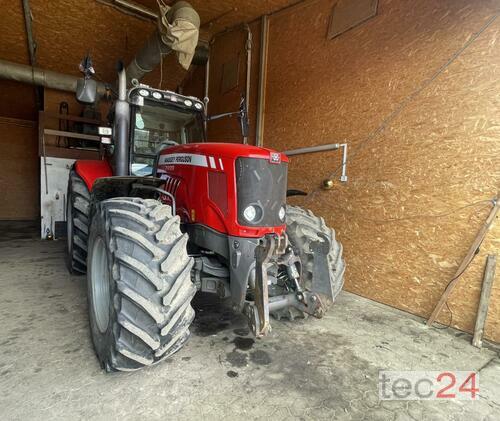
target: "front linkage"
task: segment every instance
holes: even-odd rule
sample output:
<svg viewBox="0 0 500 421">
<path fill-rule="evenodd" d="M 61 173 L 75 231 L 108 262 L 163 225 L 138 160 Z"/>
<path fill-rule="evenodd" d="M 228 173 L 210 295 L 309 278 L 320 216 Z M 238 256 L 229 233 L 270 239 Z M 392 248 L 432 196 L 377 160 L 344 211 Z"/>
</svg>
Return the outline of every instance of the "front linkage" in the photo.
<svg viewBox="0 0 500 421">
<path fill-rule="evenodd" d="M 301 264 L 300 259 L 291 246 L 286 235 L 280 236 L 272 234 L 264 237 L 255 250 L 255 276 L 254 301 L 246 301 L 243 308 L 243 312 L 248 319 L 250 328 L 256 337 L 266 336 L 271 330 L 269 319 L 269 314 L 288 307 L 293 307 L 302 312 L 318 318 L 322 317 L 326 310 L 320 295 L 326 295 L 327 300 L 334 301 L 330 283 L 328 278 L 317 279 L 314 284 L 316 290 L 308 291 L 303 288 Z M 287 279 L 285 286 L 288 293 L 273 296 L 269 296 L 269 280 L 268 273 L 273 265 L 286 267 Z M 326 243 L 316 248 L 315 259 L 326 260 L 330 247 L 328 238 L 324 238 Z"/>
</svg>

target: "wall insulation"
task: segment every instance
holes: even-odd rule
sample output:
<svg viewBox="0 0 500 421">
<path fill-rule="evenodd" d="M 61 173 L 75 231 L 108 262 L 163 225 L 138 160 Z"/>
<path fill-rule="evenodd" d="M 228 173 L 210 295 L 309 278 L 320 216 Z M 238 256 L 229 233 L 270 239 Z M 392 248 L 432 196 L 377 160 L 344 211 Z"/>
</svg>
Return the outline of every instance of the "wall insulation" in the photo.
<svg viewBox="0 0 500 421">
<path fill-rule="evenodd" d="M 264 145 L 280 150 L 331 143 L 349 144 L 348 183 L 338 182 L 340 173 L 335 174 L 335 188 L 329 191 L 319 190 L 320 183 L 340 167 L 341 155 L 338 151 L 294 157 L 291 162 L 289 186 L 315 193 L 305 199 L 293 198 L 290 202 L 306 206 L 326 218 L 344 245 L 347 264 L 346 290 L 427 318 L 464 256 L 490 209 L 487 200 L 495 196 L 500 183 L 500 99 L 498 85 L 500 78 L 500 18 L 494 22 L 435 80 L 408 104 L 404 109 L 380 134 L 365 142 L 390 114 L 442 66 L 499 11 L 498 2 L 487 0 L 476 2 L 461 0 L 432 1 L 380 0 L 377 16 L 334 39 L 328 39 L 327 34 L 333 0 L 311 0 L 272 15 L 270 25 Z M 466 331 L 473 330 L 486 255 L 500 250 L 500 227 L 498 222 L 489 233 L 478 254 L 449 300 L 449 308 L 442 311 L 439 321 Z M 221 111 L 224 98 L 215 92 L 221 76 L 222 57 L 236 50 L 234 37 L 220 37 L 215 45 L 216 64 L 211 66 L 211 104 L 218 104 L 211 110 Z M 500 282 L 498 278 L 494 284 L 485 337 L 500 342 Z M 230 137 L 235 129 L 222 126 L 209 130 L 209 140 Z M 254 57 L 258 57 L 258 42 L 254 42 Z M 254 80 L 259 65 L 253 65 Z"/>
</svg>

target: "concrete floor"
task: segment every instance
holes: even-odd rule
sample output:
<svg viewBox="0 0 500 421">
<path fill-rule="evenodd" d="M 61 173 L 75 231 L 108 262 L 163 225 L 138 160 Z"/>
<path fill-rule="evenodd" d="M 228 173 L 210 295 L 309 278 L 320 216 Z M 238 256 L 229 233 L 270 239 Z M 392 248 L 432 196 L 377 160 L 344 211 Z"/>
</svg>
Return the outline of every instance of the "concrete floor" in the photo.
<svg viewBox="0 0 500 421">
<path fill-rule="evenodd" d="M 324 319 L 289 322 L 274 322 L 272 336 L 255 342 L 249 335 L 242 317 L 206 298 L 196 301 L 197 315 L 189 344 L 169 361 L 139 372 L 107 375 L 99 367 L 93 352 L 88 330 L 84 279 L 67 275 L 64 265 L 64 242 L 13 239 L 0 242 L 0 416 L 2 420 L 51 419 L 199 419 L 243 419 L 266 418 L 278 419 L 459 420 L 500 420 L 500 365 L 498 355 L 493 349 L 478 350 L 472 347 L 468 335 L 452 330 L 427 329 L 420 319 L 347 293 L 342 294 L 335 307 Z M 379 369 L 406 370 L 480 370 L 480 399 L 476 401 L 379 401 L 377 389 Z"/>
</svg>

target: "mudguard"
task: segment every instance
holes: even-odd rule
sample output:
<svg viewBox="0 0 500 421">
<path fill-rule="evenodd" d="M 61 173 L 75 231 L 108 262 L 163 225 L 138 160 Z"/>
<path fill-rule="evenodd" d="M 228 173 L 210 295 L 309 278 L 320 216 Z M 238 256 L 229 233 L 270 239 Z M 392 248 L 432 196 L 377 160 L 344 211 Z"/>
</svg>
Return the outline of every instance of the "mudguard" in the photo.
<svg viewBox="0 0 500 421">
<path fill-rule="evenodd" d="M 89 191 L 92 191 L 94 183 L 98 179 L 104 177 L 112 177 L 112 169 L 107 161 L 99 160 L 77 160 L 74 165 L 74 169 L 77 174 L 83 179 Z"/>
</svg>

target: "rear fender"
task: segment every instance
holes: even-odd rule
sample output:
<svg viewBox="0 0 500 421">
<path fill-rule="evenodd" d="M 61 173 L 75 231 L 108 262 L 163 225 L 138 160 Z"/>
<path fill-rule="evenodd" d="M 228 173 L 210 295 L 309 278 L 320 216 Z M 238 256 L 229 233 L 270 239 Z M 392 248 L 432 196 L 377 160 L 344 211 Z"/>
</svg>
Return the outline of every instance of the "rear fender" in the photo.
<svg viewBox="0 0 500 421">
<path fill-rule="evenodd" d="M 92 191 L 95 181 L 100 178 L 105 177 L 112 177 L 112 171 L 111 167 L 107 161 L 97 160 L 77 160 L 74 165 L 74 169 L 77 174 L 82 178 L 86 185 L 89 191 Z"/>
</svg>

